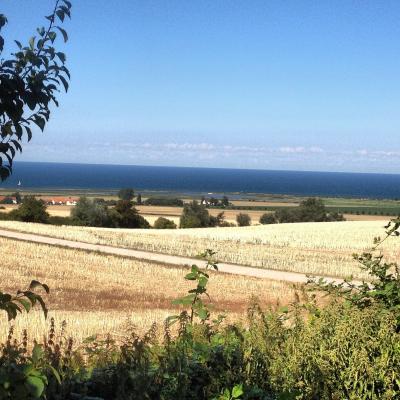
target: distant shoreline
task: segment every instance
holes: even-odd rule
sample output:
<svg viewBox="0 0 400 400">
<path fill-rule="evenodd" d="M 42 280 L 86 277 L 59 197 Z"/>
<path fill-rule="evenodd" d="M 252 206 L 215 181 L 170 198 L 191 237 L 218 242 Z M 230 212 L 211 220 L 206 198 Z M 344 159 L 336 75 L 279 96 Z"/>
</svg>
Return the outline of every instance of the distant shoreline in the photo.
<svg viewBox="0 0 400 400">
<path fill-rule="evenodd" d="M 206 168 L 129 166 L 120 165 L 41 163 L 15 163 L 13 174 L 8 180 L 0 184 L 0 192 L 21 189 L 19 190 L 47 193 L 69 193 L 78 194 L 94 193 L 106 195 L 113 194 L 122 187 L 132 187 L 137 191 L 145 194 L 170 195 L 188 197 L 207 195 L 218 197 L 227 195 L 235 199 L 271 199 L 317 197 L 327 198 L 366 199 L 400 199 L 400 175 L 390 174 L 345 173 L 321 172 L 250 170 Z"/>
</svg>

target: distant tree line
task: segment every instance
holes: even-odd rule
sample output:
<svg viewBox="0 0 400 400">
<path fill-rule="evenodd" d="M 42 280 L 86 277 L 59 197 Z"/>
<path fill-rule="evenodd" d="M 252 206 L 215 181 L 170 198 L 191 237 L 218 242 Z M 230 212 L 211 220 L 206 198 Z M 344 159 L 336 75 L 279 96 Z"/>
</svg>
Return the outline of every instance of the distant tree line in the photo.
<svg viewBox="0 0 400 400">
<path fill-rule="evenodd" d="M 307 222 L 320 222 L 343 221 L 345 220 L 342 214 L 335 212 L 329 212 L 326 208 L 322 200 L 318 198 L 308 198 L 300 203 L 299 207 L 293 208 L 283 208 L 278 210 L 273 213 L 266 213 L 261 216 L 259 222 L 262 224 L 288 223 Z"/>
</svg>

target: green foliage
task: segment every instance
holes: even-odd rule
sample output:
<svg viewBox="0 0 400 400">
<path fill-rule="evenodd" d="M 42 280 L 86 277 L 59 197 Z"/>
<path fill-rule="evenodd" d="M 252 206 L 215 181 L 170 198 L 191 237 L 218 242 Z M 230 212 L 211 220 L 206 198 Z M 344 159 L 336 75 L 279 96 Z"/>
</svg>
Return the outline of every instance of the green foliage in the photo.
<svg viewBox="0 0 400 400">
<path fill-rule="evenodd" d="M 151 197 L 147 199 L 144 202 L 145 205 L 162 206 L 172 206 L 181 207 L 185 204 L 184 203 L 181 199 L 176 198 L 160 197 Z"/>
<path fill-rule="evenodd" d="M 221 205 L 224 207 L 228 207 L 230 204 L 228 197 L 224 195 L 222 199 L 221 200 Z"/>
<path fill-rule="evenodd" d="M 137 195 L 136 202 L 137 205 L 142 205 L 142 197 L 140 193 Z"/>
<path fill-rule="evenodd" d="M 352 276 L 340 284 L 332 283 L 328 283 L 322 278 L 318 280 L 312 278 L 309 282 L 311 289 L 325 292 L 332 296 L 338 297 L 345 300 L 346 304 L 360 308 L 375 306 L 379 307 L 386 312 L 393 312 L 397 319 L 400 331 L 400 266 L 393 262 L 389 263 L 385 262 L 382 253 L 375 254 L 384 240 L 391 236 L 399 236 L 400 217 L 391 221 L 386 227 L 386 235 L 385 239 L 375 238 L 375 245 L 371 252 L 364 252 L 362 255 L 354 254 L 354 258 L 359 264 L 361 269 L 369 275 L 370 279 L 366 282 L 360 284 L 352 282 Z"/>
<path fill-rule="evenodd" d="M 329 212 L 321 199 L 315 198 L 308 198 L 300 203 L 299 207 L 293 208 L 286 207 L 276 210 L 273 216 L 275 221 L 281 223 L 311 222 L 319 222 L 342 221 L 344 220 L 343 215 L 339 214 L 336 212 Z M 272 221 L 272 217 L 268 217 L 268 221 Z"/>
<path fill-rule="evenodd" d="M 46 17 L 48 21 L 47 27 L 41 27 L 37 29 L 37 35 L 30 38 L 28 43 L 24 47 L 20 42 L 15 41 L 17 47 L 16 51 L 6 58 L 3 52 L 5 41 L 1 34 L 7 23 L 6 15 L 0 14 L 0 53 L 1 57 L 0 64 L 0 178 L 4 181 L 12 172 L 13 161 L 17 151 L 22 151 L 22 143 L 25 135 L 29 142 L 32 136 L 32 126 L 35 125 L 43 131 L 50 116 L 50 104 L 59 105 L 56 96 L 62 86 L 67 92 L 70 75 L 65 65 L 66 57 L 64 53 L 57 51 L 53 45 L 60 32 L 65 42 L 68 38 L 66 31 L 60 26 L 64 21 L 66 17 L 70 17 L 71 3 L 65 0 L 57 0 L 52 14 Z"/>
<path fill-rule="evenodd" d="M 137 211 L 133 206 L 133 202 L 128 200 L 119 200 L 113 209 L 109 209 L 104 202 L 92 201 L 85 197 L 81 197 L 74 208 L 71 211 L 71 223 L 75 225 L 101 227 L 126 228 L 150 228 L 149 224 Z"/>
<path fill-rule="evenodd" d="M 216 400 L 229 400 L 240 399 L 244 392 L 243 391 L 243 386 L 241 383 L 240 385 L 236 385 L 231 389 L 233 390 L 225 389 L 221 395 L 213 399 Z"/>
<path fill-rule="evenodd" d="M 200 255 L 200 258 L 206 261 L 206 265 L 204 270 L 200 269 L 197 265 L 192 265 L 191 270 L 185 277 L 186 280 L 196 282 L 196 287 L 188 291 L 188 295 L 180 298 L 173 301 L 173 305 L 190 306 L 189 317 L 189 321 L 192 325 L 195 316 L 203 323 L 208 320 L 210 316 L 210 312 L 207 306 L 204 302 L 203 297 L 209 297 L 207 290 L 207 286 L 209 278 L 209 274 L 206 272 L 210 269 L 218 270 L 217 264 L 214 258 L 216 253 L 209 249 L 207 249 L 204 253 Z M 186 318 L 187 312 L 183 311 L 180 316 L 174 316 L 169 318 L 170 321 L 183 320 Z"/>
<path fill-rule="evenodd" d="M 176 229 L 177 227 L 177 225 L 173 221 L 163 217 L 159 217 L 154 223 L 154 228 L 157 229 Z"/>
<path fill-rule="evenodd" d="M 130 188 L 123 188 L 119 190 L 118 195 L 118 196 L 120 200 L 131 201 L 134 197 L 134 189 Z"/>
<path fill-rule="evenodd" d="M 120 200 L 112 210 L 110 214 L 113 226 L 119 228 L 142 228 L 146 229 L 150 228 L 150 225 L 146 219 L 140 215 L 137 210 L 133 206 L 133 202 L 126 200 Z"/>
<path fill-rule="evenodd" d="M 6 399 L 25 400 L 42 398 L 48 381 L 45 371 L 43 369 L 43 348 L 35 343 L 30 357 L 26 356 L 27 351 L 25 339 L 22 347 L 11 343 L 12 331 L 10 331 L 9 339 L 5 345 L 0 345 L 0 399 Z M 9 321 L 15 319 L 18 313 L 28 312 L 37 304 L 39 304 L 46 317 L 48 312 L 42 296 L 36 293 L 34 289 L 41 288 L 47 293 L 49 293 L 48 286 L 37 281 L 32 281 L 28 289 L 24 291 L 18 291 L 16 295 L 12 295 L 0 292 L 0 309 L 6 312 Z M 53 371 L 57 378 L 59 373 Z"/>
<path fill-rule="evenodd" d="M 7 313 L 8 320 L 12 320 L 16 318 L 17 314 L 24 311 L 28 312 L 37 304 L 39 304 L 43 311 L 46 317 L 47 313 L 47 309 L 41 295 L 35 293 L 35 288 L 40 288 L 44 289 L 46 293 L 49 293 L 49 289 L 47 285 L 41 283 L 35 280 L 30 283 L 28 290 L 22 291 L 18 291 L 16 295 L 11 295 L 7 293 L 0 292 L 0 309 Z"/>
<path fill-rule="evenodd" d="M 277 223 L 277 221 L 275 215 L 271 213 L 265 213 L 260 217 L 259 222 L 264 225 L 267 224 L 273 224 Z"/>
<path fill-rule="evenodd" d="M 250 226 L 251 224 L 251 219 L 249 215 L 245 213 L 239 213 L 236 217 L 236 219 L 238 226 L 242 227 L 245 226 Z"/>
<path fill-rule="evenodd" d="M 71 218 L 72 224 L 77 225 L 83 226 L 104 227 L 112 227 L 113 223 L 108 209 L 106 205 L 96 202 L 92 201 L 85 197 L 81 197 L 78 201 L 76 205 L 71 210 Z"/>
<path fill-rule="evenodd" d="M 17 209 L 10 212 L 8 216 L 9 219 L 14 220 L 26 222 L 45 223 L 49 223 L 49 215 L 46 211 L 47 207 L 43 201 L 32 196 L 25 196 L 22 204 Z"/>
<path fill-rule="evenodd" d="M 180 219 L 180 228 L 192 228 L 207 227 L 212 226 L 212 221 L 210 221 L 210 216 L 208 211 L 205 207 L 194 200 L 192 202 L 185 204 Z"/>
</svg>

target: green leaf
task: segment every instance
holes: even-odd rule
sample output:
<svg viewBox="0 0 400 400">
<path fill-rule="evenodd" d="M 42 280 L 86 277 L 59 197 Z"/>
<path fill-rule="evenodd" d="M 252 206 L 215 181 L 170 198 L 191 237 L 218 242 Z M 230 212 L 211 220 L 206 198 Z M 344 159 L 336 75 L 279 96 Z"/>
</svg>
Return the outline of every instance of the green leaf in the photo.
<svg viewBox="0 0 400 400">
<path fill-rule="evenodd" d="M 199 317 L 202 321 L 203 319 L 203 321 L 207 319 L 209 314 L 208 315 L 208 310 L 206 308 L 202 308 L 197 311 L 198 318 Z"/>
<path fill-rule="evenodd" d="M 37 399 L 40 398 L 44 390 L 45 386 L 43 381 L 40 377 L 30 376 L 26 379 L 25 385 L 26 387 L 32 396 Z"/>
<path fill-rule="evenodd" d="M 32 352 L 32 360 L 35 364 L 36 363 L 43 357 L 44 351 L 43 353 L 43 349 L 40 345 L 36 344 L 33 349 Z"/>
<path fill-rule="evenodd" d="M 57 27 L 57 28 L 61 33 L 63 36 L 64 42 L 67 42 L 68 40 L 68 35 L 66 31 L 62 28 L 61 27 Z"/>
<path fill-rule="evenodd" d="M 29 312 L 31 308 L 31 304 L 28 300 L 20 298 L 15 300 L 18 301 L 24 308 L 26 312 Z"/>
<path fill-rule="evenodd" d="M 186 276 L 185 274 L 185 279 L 188 280 L 194 280 L 196 279 L 198 275 L 197 272 L 192 272 L 188 273 Z"/>
<path fill-rule="evenodd" d="M 35 39 L 35 37 L 31 37 L 29 41 L 29 45 L 32 50 L 34 49 Z"/>
<path fill-rule="evenodd" d="M 68 91 L 69 85 L 66 79 L 61 75 L 58 78 L 60 79 L 64 87 L 66 92 Z"/>
<path fill-rule="evenodd" d="M 208 282 L 208 278 L 204 276 L 200 277 L 200 278 L 198 282 L 198 286 L 202 288 L 205 288 Z"/>
<path fill-rule="evenodd" d="M 48 367 L 51 371 L 59 384 L 61 385 L 62 381 L 61 383 L 61 378 L 58 372 L 54 367 L 49 364 Z"/>
<path fill-rule="evenodd" d="M 188 295 L 183 297 L 175 300 L 171 303 L 173 304 L 178 305 L 189 305 L 192 303 L 196 296 L 195 294 L 190 294 Z"/>
<path fill-rule="evenodd" d="M 235 400 L 236 399 L 243 395 L 243 388 L 242 384 L 238 385 L 235 385 L 232 390 L 232 396 Z"/>
</svg>

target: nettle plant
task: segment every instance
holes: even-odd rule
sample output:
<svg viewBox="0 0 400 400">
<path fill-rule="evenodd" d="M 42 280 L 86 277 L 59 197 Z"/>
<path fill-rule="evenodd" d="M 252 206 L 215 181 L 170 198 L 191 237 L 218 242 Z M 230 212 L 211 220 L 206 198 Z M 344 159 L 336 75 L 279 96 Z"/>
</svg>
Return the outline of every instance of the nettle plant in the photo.
<svg viewBox="0 0 400 400">
<path fill-rule="evenodd" d="M 191 324 L 194 322 L 195 316 L 203 325 L 210 317 L 210 311 L 209 306 L 205 303 L 204 298 L 211 300 L 209 295 L 207 292 L 207 286 L 209 279 L 208 271 L 213 270 L 218 271 L 218 266 L 214 257 L 216 253 L 208 248 L 204 253 L 200 254 L 199 258 L 206 261 L 206 265 L 204 269 L 202 269 L 196 265 L 191 265 L 191 271 L 184 277 L 187 280 L 196 282 L 196 287 L 189 290 L 187 295 L 173 301 L 173 305 L 189 306 L 189 314 L 185 310 L 179 315 L 172 316 L 168 319 L 170 323 L 186 320 Z"/>
<path fill-rule="evenodd" d="M 339 284 L 333 283 L 328 283 L 323 279 L 312 279 L 308 282 L 311 284 L 311 290 L 321 290 L 328 294 L 344 299 L 347 304 L 361 308 L 369 307 L 373 305 L 378 306 L 387 311 L 396 313 L 399 330 L 400 328 L 400 266 L 394 262 L 386 262 L 383 254 L 379 251 L 382 243 L 391 237 L 396 237 L 400 236 L 400 217 L 392 220 L 385 226 L 386 234 L 383 239 L 379 237 L 374 238 L 374 246 L 371 251 L 353 255 L 354 259 L 359 263 L 361 269 L 369 275 L 370 279 L 361 283 L 357 283 L 353 282 L 353 277 L 350 277 Z"/>
<path fill-rule="evenodd" d="M 47 27 L 37 27 L 37 35 L 31 37 L 25 46 L 15 39 L 17 50 L 4 59 L 5 40 L 2 33 L 7 24 L 7 18 L 4 14 L 0 14 L 0 179 L 3 180 L 9 177 L 12 172 L 13 161 L 16 153 L 22 151 L 22 141 L 24 136 L 30 141 L 32 134 L 32 126 L 37 126 L 43 131 L 50 116 L 50 104 L 59 105 L 56 96 L 61 88 L 68 89 L 70 74 L 66 66 L 66 57 L 64 53 L 56 50 L 54 45 L 60 33 L 65 43 L 68 39 L 67 32 L 60 26 L 67 17 L 71 17 L 71 3 L 66 0 L 57 0 L 53 11 L 50 15 L 45 17 L 48 21 Z"/>
</svg>

